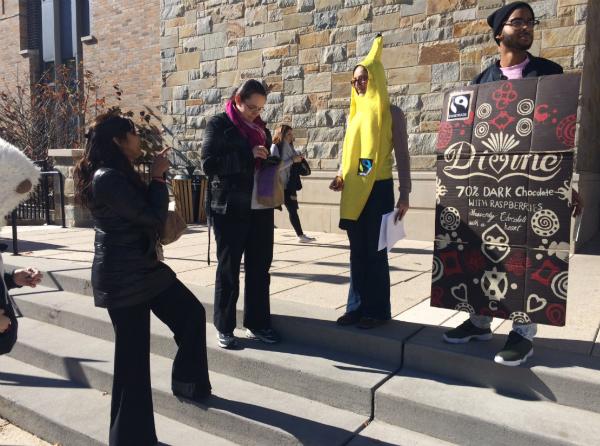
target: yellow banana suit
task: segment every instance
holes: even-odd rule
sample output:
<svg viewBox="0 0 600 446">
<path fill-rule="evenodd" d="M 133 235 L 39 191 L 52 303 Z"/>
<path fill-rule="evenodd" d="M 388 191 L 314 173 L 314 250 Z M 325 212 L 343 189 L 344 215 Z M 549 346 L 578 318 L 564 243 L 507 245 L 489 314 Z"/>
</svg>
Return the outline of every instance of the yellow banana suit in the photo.
<svg viewBox="0 0 600 446">
<path fill-rule="evenodd" d="M 351 93 L 350 113 L 343 146 L 342 159 L 342 176 L 344 183 L 341 198 L 340 216 L 342 220 L 348 220 L 357 221 L 371 193 L 375 181 L 388 179 L 392 178 L 392 118 L 384 68 L 381 59 L 383 47 L 383 37 L 377 36 L 370 51 L 364 60 L 358 64 L 368 70 L 369 78 L 365 95 L 359 96 L 353 87 Z"/>
</svg>

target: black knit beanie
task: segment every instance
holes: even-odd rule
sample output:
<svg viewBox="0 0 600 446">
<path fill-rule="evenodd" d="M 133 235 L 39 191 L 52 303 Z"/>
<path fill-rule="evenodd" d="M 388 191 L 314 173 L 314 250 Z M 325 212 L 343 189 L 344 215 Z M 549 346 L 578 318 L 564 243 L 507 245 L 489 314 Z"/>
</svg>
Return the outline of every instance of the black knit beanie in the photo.
<svg viewBox="0 0 600 446">
<path fill-rule="evenodd" d="M 499 46 L 500 42 L 496 37 L 500 34 L 503 25 L 510 16 L 516 9 L 525 8 L 529 9 L 534 19 L 535 19 L 535 14 L 532 8 L 528 3 L 522 1 L 518 1 L 506 5 L 500 8 L 493 13 L 487 18 L 487 22 L 489 26 L 493 29 L 494 38 Z"/>
</svg>

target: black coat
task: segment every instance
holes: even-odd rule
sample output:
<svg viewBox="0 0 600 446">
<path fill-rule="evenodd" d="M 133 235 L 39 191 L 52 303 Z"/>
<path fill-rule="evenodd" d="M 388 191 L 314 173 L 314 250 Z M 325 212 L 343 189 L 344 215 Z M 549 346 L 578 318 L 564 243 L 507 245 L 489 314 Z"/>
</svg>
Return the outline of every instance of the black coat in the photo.
<svg viewBox="0 0 600 446">
<path fill-rule="evenodd" d="M 100 307 L 115 308 L 135 305 L 150 300 L 169 287 L 176 279 L 175 274 L 170 268 L 157 259 L 156 246 L 158 238 L 158 231 L 166 221 L 168 210 L 168 189 L 164 183 L 153 181 L 146 189 L 136 185 L 117 169 L 101 168 L 95 172 L 92 183 L 92 204 L 91 208 L 95 229 L 95 253 L 92 268 L 92 282 L 95 304 Z"/>
<path fill-rule="evenodd" d="M 209 178 L 209 213 L 224 214 L 238 216 L 247 215 L 251 209 L 252 192 L 254 183 L 255 162 L 250 143 L 237 129 L 226 113 L 221 113 L 210 118 L 204 131 L 201 158 L 203 171 Z M 270 132 L 266 128 L 266 148 L 270 147 L 272 142 Z"/>
<path fill-rule="evenodd" d="M 548 75 L 563 74 L 563 69 L 559 64 L 544 58 L 539 58 L 529 54 L 530 61 L 523 70 L 523 78 L 538 77 Z M 499 61 L 497 61 L 477 76 L 472 82 L 472 84 L 480 84 L 503 80 L 507 80 L 500 69 Z"/>
<path fill-rule="evenodd" d="M 13 279 L 13 275 L 5 272 L 0 278 L 0 308 L 4 310 L 4 314 L 11 320 L 11 325 L 4 333 L 0 333 L 0 354 L 4 354 L 9 353 L 17 340 L 18 326 L 18 322 L 7 291 L 13 288 L 17 287 Z M 5 245 L 0 245 L 0 268 L 2 268 L 2 252 L 5 248 Z"/>
</svg>

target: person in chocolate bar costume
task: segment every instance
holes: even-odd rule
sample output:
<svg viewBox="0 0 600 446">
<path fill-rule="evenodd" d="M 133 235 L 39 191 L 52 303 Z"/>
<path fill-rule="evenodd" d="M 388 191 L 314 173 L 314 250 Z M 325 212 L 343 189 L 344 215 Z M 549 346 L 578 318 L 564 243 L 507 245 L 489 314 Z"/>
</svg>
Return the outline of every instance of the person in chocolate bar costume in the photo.
<svg viewBox="0 0 600 446">
<path fill-rule="evenodd" d="M 500 58 L 488 68 L 481 73 L 473 80 L 473 84 L 479 84 L 504 80 L 509 80 L 559 74 L 564 73 L 561 66 L 549 60 L 531 55 L 528 51 L 532 46 L 534 38 L 534 27 L 539 24 L 530 5 L 524 2 L 513 2 L 498 9 L 488 17 L 487 21 L 493 32 L 493 36 L 498 46 Z M 509 366 L 517 366 L 523 363 L 533 355 L 533 340 L 537 330 L 537 323 L 520 323 L 514 322 L 512 329 L 502 350 L 495 355 L 494 362 Z M 486 341 L 492 339 L 492 333 L 490 328 L 492 317 L 480 315 L 471 315 L 469 319 L 457 327 L 446 332 L 443 336 L 445 342 L 456 344 L 466 343 L 472 340 Z M 573 214 L 578 216 L 581 212 L 583 205 L 578 193 L 573 189 Z"/>
</svg>

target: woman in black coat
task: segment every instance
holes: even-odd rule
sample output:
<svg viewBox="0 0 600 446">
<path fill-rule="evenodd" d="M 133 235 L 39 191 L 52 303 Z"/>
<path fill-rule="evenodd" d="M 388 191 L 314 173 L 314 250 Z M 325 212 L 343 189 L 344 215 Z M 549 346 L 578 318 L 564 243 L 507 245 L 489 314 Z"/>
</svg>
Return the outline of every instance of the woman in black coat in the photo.
<svg viewBox="0 0 600 446">
<path fill-rule="evenodd" d="M 225 112 L 213 116 L 208 122 L 204 133 L 201 157 L 204 173 L 209 176 L 209 214 L 213 225 L 217 247 L 218 268 L 216 272 L 214 322 L 218 332 L 218 342 L 223 349 L 236 347 L 234 332 L 236 325 L 236 305 L 239 294 L 239 279 L 241 259 L 244 255 L 245 281 L 244 325 L 247 337 L 269 343 L 279 342 L 279 337 L 271 327 L 269 293 L 270 276 L 269 272 L 273 255 L 274 229 L 274 215 L 272 207 L 261 205 L 256 186 L 259 171 L 269 162 L 268 158 L 271 136 L 260 116 L 266 101 L 267 92 L 262 83 L 250 78 L 241 86 L 227 103 Z"/>
<path fill-rule="evenodd" d="M 141 155 L 140 138 L 132 121 L 119 116 L 107 114 L 98 118 L 89 132 L 85 156 L 77 166 L 78 196 L 92 213 L 95 229 L 95 253 L 92 269 L 92 284 L 96 306 L 107 308 L 115 333 L 115 357 L 109 444 L 113 446 L 157 444 L 154 422 L 150 378 L 150 311 L 172 329 L 179 348 L 172 368 L 172 390 L 175 395 L 194 400 L 200 400 L 210 396 L 211 388 L 208 375 L 205 330 L 205 310 L 199 301 L 176 277 L 175 273 L 157 258 L 158 230 L 165 224 L 168 210 L 168 191 L 163 177 L 168 168 L 168 161 L 162 153 L 156 157 L 152 167 L 152 180 L 148 186 L 144 184 L 131 163 Z"/>
</svg>

